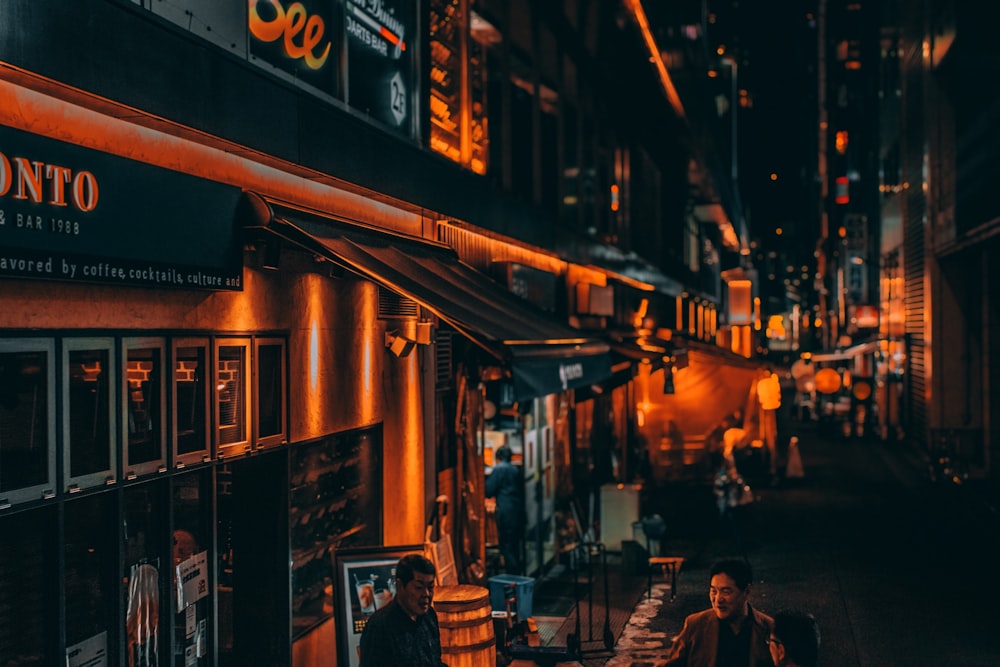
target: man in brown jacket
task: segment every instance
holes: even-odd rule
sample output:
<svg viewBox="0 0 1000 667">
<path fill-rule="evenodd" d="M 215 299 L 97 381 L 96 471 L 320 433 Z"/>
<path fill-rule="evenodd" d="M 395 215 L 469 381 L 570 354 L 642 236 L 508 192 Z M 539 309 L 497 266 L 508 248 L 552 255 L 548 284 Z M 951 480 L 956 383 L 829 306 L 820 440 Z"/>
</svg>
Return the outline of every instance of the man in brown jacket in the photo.
<svg viewBox="0 0 1000 667">
<path fill-rule="evenodd" d="M 659 663 L 661 667 L 774 667 L 768 643 L 773 625 L 773 618 L 754 609 L 749 603 L 753 570 L 745 560 L 732 559 L 719 561 L 712 567 L 709 593 L 711 608 L 688 616 L 679 635 L 675 639 L 665 662 Z"/>
</svg>

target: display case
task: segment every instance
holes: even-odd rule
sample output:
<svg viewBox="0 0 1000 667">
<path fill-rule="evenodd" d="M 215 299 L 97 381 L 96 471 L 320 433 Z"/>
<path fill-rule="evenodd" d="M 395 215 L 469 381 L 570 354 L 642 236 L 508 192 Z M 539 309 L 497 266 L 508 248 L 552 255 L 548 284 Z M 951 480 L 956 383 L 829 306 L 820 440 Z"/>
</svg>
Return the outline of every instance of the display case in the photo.
<svg viewBox="0 0 1000 667">
<path fill-rule="evenodd" d="M 290 521 L 293 578 L 292 585 L 293 640 L 305 634 L 331 616 L 333 612 L 333 549 L 349 546 L 375 546 L 381 542 L 381 433 L 377 430 L 366 430 L 332 437 L 293 450 L 290 472 Z"/>
</svg>

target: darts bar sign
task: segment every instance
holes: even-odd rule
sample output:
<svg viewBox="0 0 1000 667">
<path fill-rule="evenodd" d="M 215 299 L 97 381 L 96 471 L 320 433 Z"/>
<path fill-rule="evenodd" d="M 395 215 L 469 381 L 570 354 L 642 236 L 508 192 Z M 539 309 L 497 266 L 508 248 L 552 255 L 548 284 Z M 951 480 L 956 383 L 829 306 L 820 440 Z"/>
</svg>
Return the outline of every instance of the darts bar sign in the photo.
<svg viewBox="0 0 1000 667">
<path fill-rule="evenodd" d="M 0 125 L 0 277 L 191 289 L 242 290 L 242 245 L 235 230 L 235 210 L 241 192 L 237 188 L 6 127 Z"/>
</svg>

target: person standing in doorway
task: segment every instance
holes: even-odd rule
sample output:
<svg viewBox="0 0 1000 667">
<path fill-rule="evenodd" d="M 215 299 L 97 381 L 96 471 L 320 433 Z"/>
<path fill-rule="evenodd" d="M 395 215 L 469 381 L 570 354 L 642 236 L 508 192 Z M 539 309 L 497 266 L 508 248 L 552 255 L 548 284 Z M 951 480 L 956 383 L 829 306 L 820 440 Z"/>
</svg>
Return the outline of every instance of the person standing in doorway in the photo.
<svg viewBox="0 0 1000 667">
<path fill-rule="evenodd" d="M 509 446 L 503 445 L 495 451 L 496 462 L 485 483 L 485 496 L 496 499 L 496 518 L 498 534 L 498 545 L 504 561 L 504 568 L 507 574 L 522 574 L 521 545 L 525 523 L 524 519 L 523 482 L 520 469 L 511 462 L 512 452 Z"/>
</svg>

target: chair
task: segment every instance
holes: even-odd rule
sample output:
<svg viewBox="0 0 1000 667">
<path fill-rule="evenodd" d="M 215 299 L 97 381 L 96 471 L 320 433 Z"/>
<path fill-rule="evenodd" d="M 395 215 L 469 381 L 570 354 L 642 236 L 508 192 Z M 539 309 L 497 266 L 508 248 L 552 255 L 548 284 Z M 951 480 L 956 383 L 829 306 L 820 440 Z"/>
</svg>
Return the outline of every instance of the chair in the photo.
<svg viewBox="0 0 1000 667">
<path fill-rule="evenodd" d="M 658 547 L 654 554 L 653 545 L 653 539 L 659 547 L 667 529 L 664 520 L 658 513 L 643 518 L 641 522 L 643 531 L 646 537 L 648 554 L 647 561 L 647 598 L 651 599 L 652 576 L 654 569 L 664 575 L 669 571 L 671 580 L 671 592 L 670 599 L 674 600 L 676 596 L 677 576 L 684 559 L 676 556 L 660 556 Z"/>
</svg>

